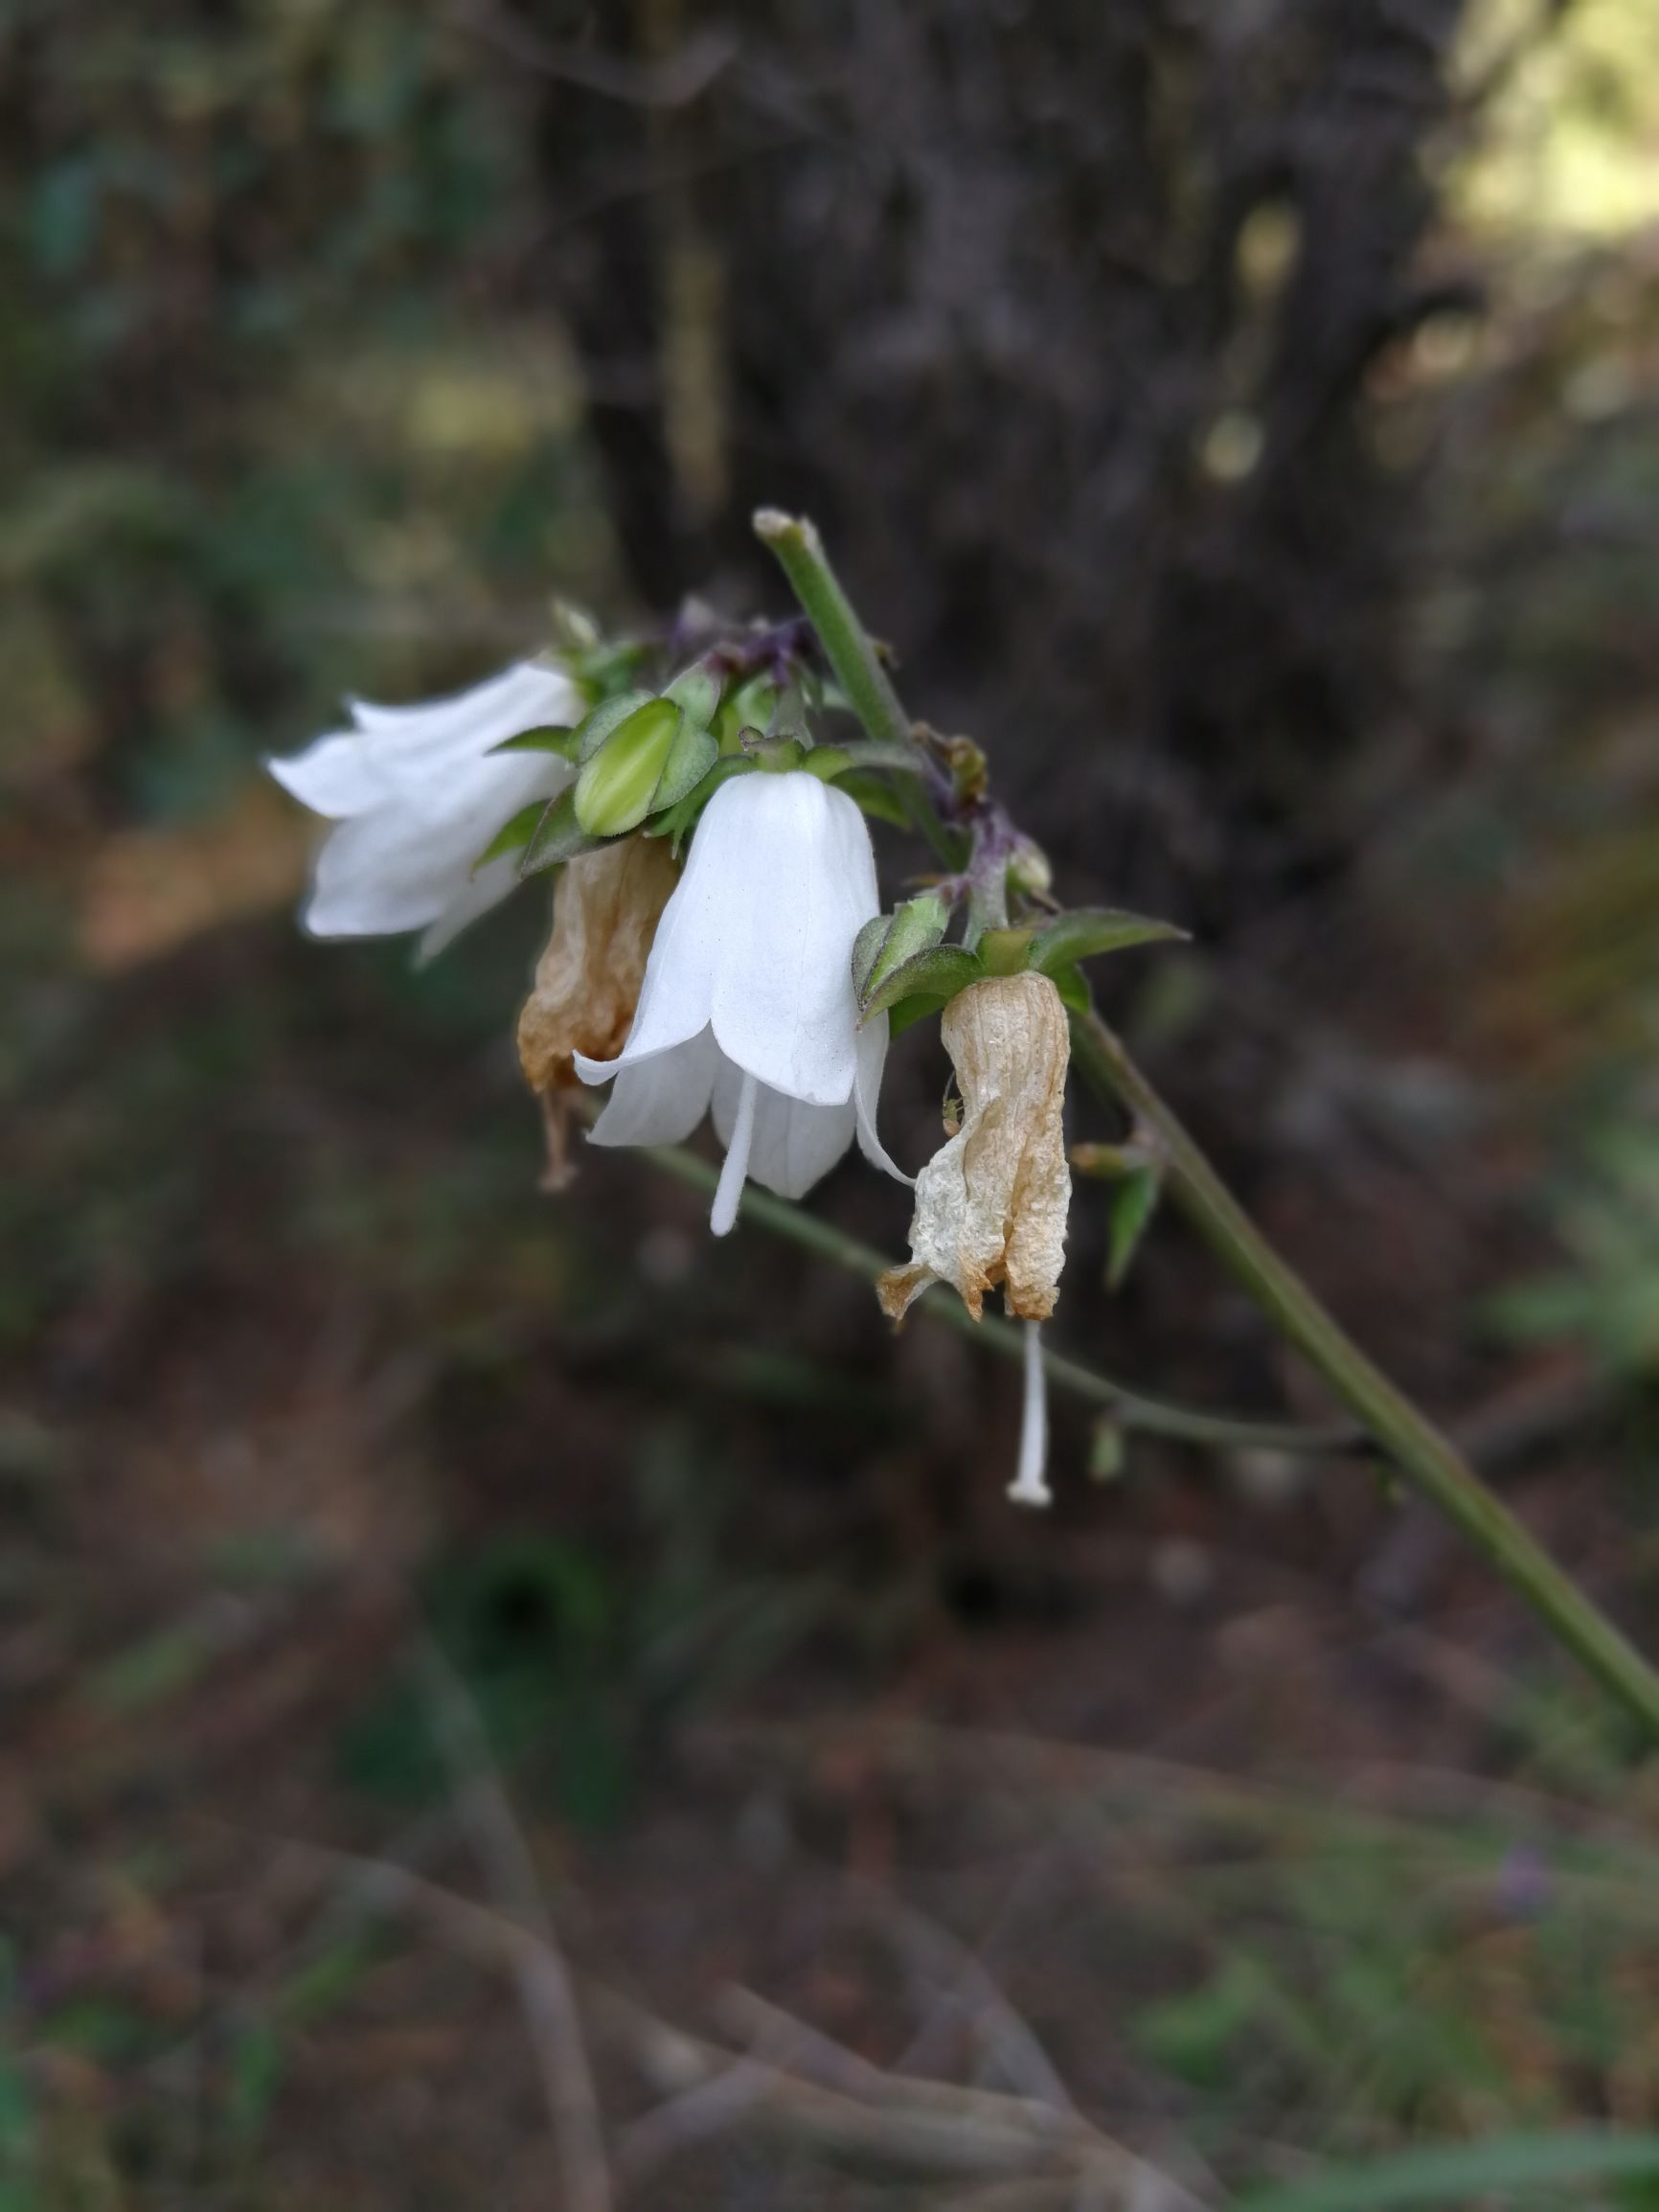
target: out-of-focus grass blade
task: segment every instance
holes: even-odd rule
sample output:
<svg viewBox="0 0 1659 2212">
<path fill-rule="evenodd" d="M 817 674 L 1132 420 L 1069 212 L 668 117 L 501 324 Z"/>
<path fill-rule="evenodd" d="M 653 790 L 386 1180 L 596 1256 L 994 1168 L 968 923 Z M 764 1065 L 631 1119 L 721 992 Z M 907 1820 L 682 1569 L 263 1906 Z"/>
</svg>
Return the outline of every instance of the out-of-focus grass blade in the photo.
<svg viewBox="0 0 1659 2212">
<path fill-rule="evenodd" d="M 1433 2207 L 1435 2212 L 1453 2212 L 1456 2206 L 1501 2192 L 1524 2192 L 1571 2183 L 1579 2186 L 1659 2178 L 1659 2134 L 1582 2131 L 1505 2134 L 1475 2142 L 1412 2151 L 1361 2167 L 1342 2168 L 1286 2187 L 1250 2192 L 1239 2200 L 1238 2212 L 1393 2212 L 1396 2207 Z"/>
</svg>

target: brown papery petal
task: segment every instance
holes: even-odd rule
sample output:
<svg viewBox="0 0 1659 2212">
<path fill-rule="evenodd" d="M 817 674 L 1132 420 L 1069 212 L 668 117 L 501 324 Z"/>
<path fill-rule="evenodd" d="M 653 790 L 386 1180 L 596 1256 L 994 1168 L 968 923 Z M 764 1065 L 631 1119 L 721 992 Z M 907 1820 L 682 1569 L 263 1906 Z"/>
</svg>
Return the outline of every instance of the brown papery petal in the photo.
<svg viewBox="0 0 1659 2212">
<path fill-rule="evenodd" d="M 557 1188 L 569 1177 L 565 1162 L 565 1095 L 579 1088 L 574 1055 L 608 1060 L 620 1052 L 631 1026 L 655 929 L 679 874 L 666 839 L 630 836 L 571 860 L 560 872 L 556 891 L 552 933 L 537 964 L 532 991 L 521 1012 L 517 1031 L 518 1051 L 526 1079 L 542 1101 L 547 1120 L 550 1185 Z"/>
<path fill-rule="evenodd" d="M 942 1035 L 955 1067 L 964 1108 L 960 1129 L 920 1173 L 911 1236 L 912 1263 L 887 1271 L 876 1287 L 883 1308 L 897 1321 L 931 1280 L 949 1282 L 979 1319 L 986 1290 L 1001 1284 L 1008 1311 L 1031 1320 L 1047 1319 L 1057 1299 L 1071 1186 L 1061 1126 L 1070 1038 L 1064 1007 L 1052 981 L 1037 972 L 975 982 L 950 1001 L 943 1018 Z"/>
</svg>

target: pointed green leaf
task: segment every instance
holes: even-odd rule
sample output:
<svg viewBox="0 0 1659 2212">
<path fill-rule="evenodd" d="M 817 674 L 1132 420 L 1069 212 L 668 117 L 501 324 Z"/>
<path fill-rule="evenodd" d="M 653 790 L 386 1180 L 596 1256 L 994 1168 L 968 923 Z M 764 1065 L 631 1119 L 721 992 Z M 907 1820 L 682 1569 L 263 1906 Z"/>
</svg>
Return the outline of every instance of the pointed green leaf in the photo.
<svg viewBox="0 0 1659 2212">
<path fill-rule="evenodd" d="M 1161 1176 L 1157 1169 L 1149 1167 L 1135 1168 L 1124 1177 L 1113 1196 L 1110 1211 L 1107 1286 L 1114 1290 L 1122 1286 L 1155 1211 L 1161 1192 Z"/>
<path fill-rule="evenodd" d="M 633 689 L 603 701 L 591 712 L 578 727 L 578 760 L 585 764 L 613 733 L 642 708 L 654 702 L 657 695 L 647 690 Z"/>
<path fill-rule="evenodd" d="M 527 877 L 599 848 L 610 839 L 586 833 L 575 813 L 575 787 L 570 787 L 547 804 L 526 846 L 519 866 L 520 876 Z"/>
<path fill-rule="evenodd" d="M 540 727 L 520 733 L 504 741 L 489 748 L 491 754 L 529 752 L 553 753 L 574 763 L 578 755 L 580 724 L 573 728 Z"/>
<path fill-rule="evenodd" d="M 718 760 L 718 743 L 709 730 L 682 709 L 680 721 L 649 808 L 655 813 L 675 805 L 695 789 Z"/>
<path fill-rule="evenodd" d="M 505 855 L 522 850 L 530 841 L 547 810 L 548 801 L 538 799 L 530 803 L 511 817 L 479 855 L 473 864 L 474 871 L 490 861 Z"/>
<path fill-rule="evenodd" d="M 941 946 L 920 952 L 894 968 L 866 998 L 861 1010 L 863 1019 L 897 1005 L 900 1000 L 919 992 L 929 993 L 946 1001 L 971 983 L 983 980 L 986 970 L 977 956 L 957 946 Z"/>
<path fill-rule="evenodd" d="M 1079 909 L 1060 915 L 1038 933 L 1031 947 L 1029 965 L 1052 975 L 1056 967 L 1146 943 L 1186 939 L 1189 933 L 1168 923 L 1116 909 Z"/>
</svg>

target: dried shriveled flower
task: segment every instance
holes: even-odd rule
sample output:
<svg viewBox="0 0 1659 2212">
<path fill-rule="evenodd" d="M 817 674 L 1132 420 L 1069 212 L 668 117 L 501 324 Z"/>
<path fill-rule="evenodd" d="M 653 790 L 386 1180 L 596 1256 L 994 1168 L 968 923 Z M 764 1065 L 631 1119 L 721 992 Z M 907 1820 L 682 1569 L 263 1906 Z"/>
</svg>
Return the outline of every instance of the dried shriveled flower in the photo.
<svg viewBox="0 0 1659 2212">
<path fill-rule="evenodd" d="M 1065 1010 L 1055 985 L 1041 973 L 1030 972 L 975 982 L 950 1001 L 941 1030 L 956 1070 L 963 1107 L 960 1127 L 918 1176 L 909 1266 L 887 1270 L 876 1287 L 884 1310 L 897 1321 L 931 1281 L 952 1285 L 977 1320 L 987 1289 L 1000 1286 L 1008 1311 L 1027 1322 L 1026 1390 L 1018 1471 L 1010 1494 L 1024 1503 L 1046 1504 L 1047 1403 L 1038 1326 L 1054 1310 L 1062 1260 L 1071 1187 L 1061 1125 L 1070 1043 Z"/>
<path fill-rule="evenodd" d="M 561 668 L 526 661 L 452 698 L 403 709 L 352 701 L 352 728 L 323 736 L 303 752 L 266 763 L 271 774 L 302 803 L 333 824 L 318 855 L 303 921 L 320 938 L 422 931 L 420 956 L 429 957 L 511 891 L 517 880 L 517 858 L 509 853 L 475 868 L 478 855 L 509 818 L 534 799 L 556 797 L 577 771 L 556 752 L 493 752 L 506 740 L 543 726 L 573 727 L 587 710 L 582 693 Z"/>
<path fill-rule="evenodd" d="M 910 1266 L 889 1269 L 877 1287 L 884 1311 L 898 1320 L 931 1280 L 950 1283 L 978 1319 L 986 1290 L 1000 1285 L 1008 1311 L 1023 1319 L 1045 1320 L 1055 1308 L 1071 1189 L 1061 1124 L 1070 1040 L 1064 1008 L 1054 983 L 1040 973 L 1029 972 L 974 983 L 952 999 L 942 1019 L 942 1037 L 955 1067 L 963 1106 L 960 1129 L 918 1175 Z"/>
<path fill-rule="evenodd" d="M 520 1014 L 516 1038 L 523 1073 L 544 1107 L 549 1150 L 548 1187 L 558 1188 L 567 1180 L 566 1149 L 570 1093 L 580 1088 L 575 1056 L 604 1059 L 620 1052 L 632 1023 L 658 923 L 679 876 L 667 840 L 633 835 L 571 860 L 558 876 L 551 935 L 536 967 L 532 992 Z"/>
</svg>

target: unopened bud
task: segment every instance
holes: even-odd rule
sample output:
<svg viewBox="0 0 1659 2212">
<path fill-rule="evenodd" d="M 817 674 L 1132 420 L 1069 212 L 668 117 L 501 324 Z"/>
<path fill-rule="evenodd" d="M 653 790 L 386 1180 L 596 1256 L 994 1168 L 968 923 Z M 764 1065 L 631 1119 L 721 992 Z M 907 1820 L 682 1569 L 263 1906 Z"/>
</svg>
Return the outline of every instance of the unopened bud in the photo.
<svg viewBox="0 0 1659 2212">
<path fill-rule="evenodd" d="M 613 835 L 634 829 L 648 812 L 681 724 L 681 710 L 670 700 L 654 698 L 639 707 L 607 737 L 583 768 L 575 787 L 574 808 L 579 825 L 590 835 Z"/>
</svg>

